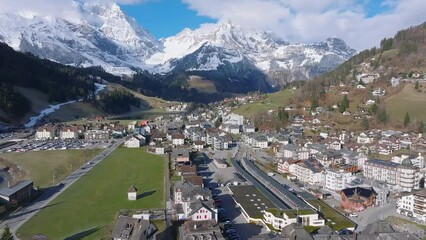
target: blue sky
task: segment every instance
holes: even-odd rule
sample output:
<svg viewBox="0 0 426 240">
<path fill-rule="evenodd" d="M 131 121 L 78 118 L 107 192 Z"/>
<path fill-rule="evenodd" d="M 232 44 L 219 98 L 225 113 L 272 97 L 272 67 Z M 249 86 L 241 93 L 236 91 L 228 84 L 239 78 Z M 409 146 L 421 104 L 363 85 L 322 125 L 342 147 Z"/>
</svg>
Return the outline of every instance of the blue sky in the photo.
<svg viewBox="0 0 426 240">
<path fill-rule="evenodd" d="M 140 25 L 152 33 L 155 37 L 160 38 L 166 37 L 177 34 L 185 28 L 197 29 L 202 23 L 213 23 L 217 21 L 207 17 L 197 16 L 196 12 L 189 9 L 187 5 L 181 2 L 181 0 L 153 0 L 133 5 L 121 5 L 122 9 L 129 15 L 136 19 Z"/>
<path fill-rule="evenodd" d="M 126 3 L 131 5 L 120 5 L 125 12 L 136 19 L 143 27 L 159 38 L 175 35 L 186 27 L 196 29 L 203 23 L 211 23 L 223 21 L 230 21 L 243 27 L 260 30 L 268 30 L 287 41 L 301 43 L 317 42 L 322 41 L 331 36 L 340 37 L 356 50 L 361 50 L 379 45 L 381 39 L 392 36 L 399 30 L 422 23 L 426 20 L 424 13 L 426 9 L 424 0 L 113 0 L 119 3 Z"/>
<path fill-rule="evenodd" d="M 366 16 L 370 18 L 375 16 L 378 14 L 386 13 L 387 12 L 391 10 L 390 6 L 385 4 L 385 1 L 383 0 L 370 0 L 366 2 L 365 5 Z"/>
</svg>

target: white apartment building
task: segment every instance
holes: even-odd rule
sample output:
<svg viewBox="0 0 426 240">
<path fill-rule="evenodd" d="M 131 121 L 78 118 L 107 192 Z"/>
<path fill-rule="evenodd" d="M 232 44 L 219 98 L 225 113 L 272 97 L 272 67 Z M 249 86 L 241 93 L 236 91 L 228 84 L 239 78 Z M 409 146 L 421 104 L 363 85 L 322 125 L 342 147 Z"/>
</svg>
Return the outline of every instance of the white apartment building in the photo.
<svg viewBox="0 0 426 240">
<path fill-rule="evenodd" d="M 184 145 L 185 136 L 182 134 L 173 134 L 172 137 L 172 144 L 175 146 L 180 146 Z"/>
<path fill-rule="evenodd" d="M 423 191 L 419 191 L 412 194 L 401 196 L 397 201 L 397 212 L 400 214 L 407 215 L 405 216 L 413 217 L 420 221 L 426 222 L 426 189 L 421 190 Z"/>
<path fill-rule="evenodd" d="M 278 156 L 284 158 L 291 158 L 295 159 L 302 160 L 308 159 L 310 154 L 309 149 L 308 149 L 304 147 L 300 147 L 296 145 L 290 144 L 286 145 L 284 145 L 279 151 Z"/>
<path fill-rule="evenodd" d="M 413 166 L 413 165 L 410 159 L 403 160 L 401 164 L 389 161 L 375 159 L 366 161 L 364 168 L 364 175 L 365 177 L 385 182 L 389 185 L 389 187 L 395 191 L 404 192 L 410 192 L 414 189 L 419 189 L 420 175 L 420 168 Z"/>
<path fill-rule="evenodd" d="M 325 225 L 325 220 L 320 218 L 318 214 L 312 209 L 288 210 L 281 211 L 274 209 L 264 210 L 263 218 L 265 223 L 270 225 L 277 230 L 280 230 L 286 226 L 294 223 L 301 222 L 303 226 L 311 226 L 320 227 Z"/>
<path fill-rule="evenodd" d="M 334 191 L 340 191 L 345 188 L 346 188 L 346 184 L 354 179 L 354 177 L 351 172 L 347 172 L 341 169 L 339 170 L 332 169 L 328 169 L 326 170 L 325 179 L 325 187 L 327 190 Z"/>
<path fill-rule="evenodd" d="M 298 163 L 294 164 L 294 168 L 289 166 L 289 170 L 292 175 L 296 176 L 299 181 L 308 183 L 314 185 L 318 184 L 323 183 L 322 165 L 316 160 L 305 160 Z"/>
<path fill-rule="evenodd" d="M 125 142 L 124 144 L 126 148 L 139 148 L 141 144 L 140 140 L 134 137 L 132 137 L 126 141 Z"/>
<path fill-rule="evenodd" d="M 77 139 L 78 137 L 78 128 L 73 126 L 71 127 L 65 127 L 60 130 L 59 135 L 60 139 Z"/>
<path fill-rule="evenodd" d="M 357 137 L 357 143 L 360 144 L 369 144 L 373 143 L 374 139 L 368 136 L 366 135 L 368 134 L 362 133 L 358 136 Z"/>
<path fill-rule="evenodd" d="M 243 125 L 244 121 L 244 117 L 241 115 L 230 113 L 232 114 L 222 116 L 222 121 L 224 124 L 239 125 L 237 126 Z"/>
<path fill-rule="evenodd" d="M 392 157 L 392 162 L 398 163 L 401 164 L 403 160 L 408 159 L 410 159 L 413 165 L 414 166 L 419 168 L 422 169 L 425 167 L 425 160 L 421 153 L 418 153 L 418 155 L 409 155 L 405 154 L 397 155 Z"/>
<path fill-rule="evenodd" d="M 44 127 L 39 127 L 36 131 L 35 136 L 36 140 L 42 140 L 51 139 L 55 138 L 56 132 L 56 128 L 53 126 L 42 126 Z"/>
</svg>

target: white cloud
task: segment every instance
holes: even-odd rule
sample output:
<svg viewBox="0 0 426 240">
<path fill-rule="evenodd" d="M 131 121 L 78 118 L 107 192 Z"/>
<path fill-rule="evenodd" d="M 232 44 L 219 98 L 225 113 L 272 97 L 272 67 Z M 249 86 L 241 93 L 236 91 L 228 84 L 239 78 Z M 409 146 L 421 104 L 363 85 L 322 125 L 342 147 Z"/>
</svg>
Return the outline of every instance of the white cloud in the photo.
<svg viewBox="0 0 426 240">
<path fill-rule="evenodd" d="M 426 20 L 424 14 L 426 7 L 424 0 L 383 0 L 381 5 L 388 10 L 371 17 L 367 16 L 366 2 L 375 0 L 267 0 L 181 0 L 200 15 L 207 16 L 220 21 L 229 20 L 242 26 L 263 29 L 268 29 L 287 40 L 295 42 L 306 42 L 321 41 L 328 37 L 333 36 L 341 37 L 351 46 L 360 50 L 378 45 L 382 38 L 393 36 L 398 30 L 422 23 Z"/>
<path fill-rule="evenodd" d="M 43 0 L 37 1 L 36 5 L 33 0 L 0 0 L 1 11 L 19 12 L 28 16 L 37 15 L 45 15 L 57 17 L 63 17 L 67 19 L 78 19 L 81 13 L 78 8 L 78 4 L 76 2 L 68 0 Z"/>
</svg>

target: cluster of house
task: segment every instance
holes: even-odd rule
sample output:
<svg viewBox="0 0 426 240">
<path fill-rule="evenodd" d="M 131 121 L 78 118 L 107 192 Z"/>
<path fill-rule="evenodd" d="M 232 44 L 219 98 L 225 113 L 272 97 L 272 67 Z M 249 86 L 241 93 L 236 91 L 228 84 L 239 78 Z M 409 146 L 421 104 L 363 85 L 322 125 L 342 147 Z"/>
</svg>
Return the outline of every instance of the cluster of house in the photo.
<svg viewBox="0 0 426 240">
<path fill-rule="evenodd" d="M 274 150 L 277 160 L 277 171 L 288 175 L 288 178 L 297 180 L 311 185 L 322 186 L 324 190 L 334 193 L 348 193 L 348 189 L 355 187 L 362 187 L 366 189 L 373 187 L 371 194 L 366 195 L 376 195 L 373 202 L 364 203 L 364 207 L 386 203 L 386 195 L 390 192 L 410 192 L 420 189 L 420 183 L 426 174 L 425 161 L 424 157 L 420 154 L 415 155 L 401 154 L 393 156 L 391 160 L 369 159 L 362 147 L 375 143 L 374 138 L 362 133 L 355 139 L 362 146 L 355 150 L 350 150 L 342 147 L 347 142 L 339 140 L 346 138 L 341 135 L 337 139 L 326 141 L 320 141 L 316 143 L 312 143 L 308 140 L 305 144 L 289 144 L 285 141 L 275 145 L 269 141 L 274 139 L 266 136 L 265 145 L 270 147 Z M 346 207 L 342 204 L 347 211 L 357 211 L 362 208 Z M 370 191 L 358 189 L 358 196 Z M 363 181 L 364 179 L 370 181 L 370 185 Z M 290 138 L 290 142 L 295 141 Z M 356 146 L 356 143 L 350 146 Z"/>
<path fill-rule="evenodd" d="M 172 105 L 168 107 L 167 107 L 164 109 L 168 112 L 185 112 L 187 110 L 188 106 L 188 104 L 186 103 L 177 103 L 179 104 Z"/>
<path fill-rule="evenodd" d="M 181 181 L 175 182 L 173 188 L 173 208 L 176 212 L 176 220 L 185 221 L 179 229 L 179 233 L 180 239 L 223 239 L 218 223 L 218 210 L 212 197 L 210 190 L 204 188 L 203 179 L 201 176 L 197 176 L 196 166 L 191 164 L 196 162 L 196 160 L 191 161 L 190 165 L 186 165 L 189 161 L 185 152 L 183 155 L 177 154 L 181 161 L 177 164 L 176 169 L 181 177 Z"/>
<path fill-rule="evenodd" d="M 229 149 L 234 142 L 232 136 L 228 133 L 218 128 L 212 127 L 210 123 L 204 120 L 195 119 L 184 124 L 182 120 L 173 122 L 163 121 L 160 126 L 157 124 L 155 129 L 152 130 L 148 142 L 149 150 L 154 153 L 159 154 L 164 154 L 169 148 L 186 148 L 188 151 L 193 150 L 201 150 L 205 148 L 217 149 L 224 150 Z"/>
</svg>

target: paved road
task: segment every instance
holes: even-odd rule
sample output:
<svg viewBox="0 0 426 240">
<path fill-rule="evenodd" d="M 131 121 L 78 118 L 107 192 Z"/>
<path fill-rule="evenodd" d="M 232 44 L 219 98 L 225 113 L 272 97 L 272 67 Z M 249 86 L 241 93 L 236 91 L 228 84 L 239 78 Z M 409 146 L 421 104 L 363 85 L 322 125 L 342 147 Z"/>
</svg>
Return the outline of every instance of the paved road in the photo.
<svg viewBox="0 0 426 240">
<path fill-rule="evenodd" d="M 111 146 L 103 151 L 98 155 L 91 160 L 92 164 L 86 164 L 74 172 L 62 181 L 55 186 L 46 191 L 39 197 L 29 205 L 23 207 L 13 213 L 0 223 L 0 229 L 4 228 L 6 225 L 10 227 L 11 232 L 15 234 L 18 228 L 41 210 L 41 209 L 49 207 L 49 203 L 57 197 L 75 182 L 82 176 L 88 172 L 125 141 L 121 139 L 116 141 L 116 143 Z M 19 239 L 16 236 L 15 239 Z"/>
<path fill-rule="evenodd" d="M 168 156 L 164 158 L 164 166 L 165 186 L 166 205 L 165 222 L 166 226 L 165 233 L 163 239 L 173 239 L 173 222 L 171 218 L 171 214 L 173 209 L 173 204 L 171 200 L 171 190 L 170 192 L 171 187 L 169 174 L 170 174 L 169 164 L 169 160 Z"/>
<path fill-rule="evenodd" d="M 226 211 L 229 218 L 231 219 L 236 230 L 241 239 L 248 239 L 257 235 L 267 233 L 267 229 L 265 227 L 253 224 L 249 224 L 242 214 L 240 209 L 235 207 L 237 203 L 233 199 L 227 187 L 222 187 L 218 190 L 220 191 L 219 197 L 221 198 L 223 207 Z"/>
<path fill-rule="evenodd" d="M 233 223 L 237 232 L 242 239 L 248 239 L 252 237 L 262 233 L 266 233 L 266 228 L 263 228 L 254 224 L 250 224 L 243 216 L 240 210 L 236 206 L 236 204 L 227 188 L 228 187 L 217 187 L 217 183 L 214 175 L 220 173 L 222 177 L 222 180 L 229 180 L 234 178 L 234 174 L 235 170 L 232 166 L 228 168 L 224 169 L 218 169 L 211 160 L 206 163 L 200 166 L 201 168 L 199 174 L 207 177 L 205 180 L 205 185 L 212 187 L 212 193 L 219 195 L 222 201 L 222 207 L 226 209 L 228 216 Z"/>
<path fill-rule="evenodd" d="M 381 219 L 385 219 L 390 216 L 395 216 L 402 217 L 396 213 L 396 206 L 395 202 L 391 202 L 393 203 L 388 203 L 382 206 L 375 207 L 369 208 L 359 213 L 358 212 L 358 217 L 350 217 L 352 220 L 358 224 L 357 231 L 361 231 L 369 224 Z"/>
</svg>

